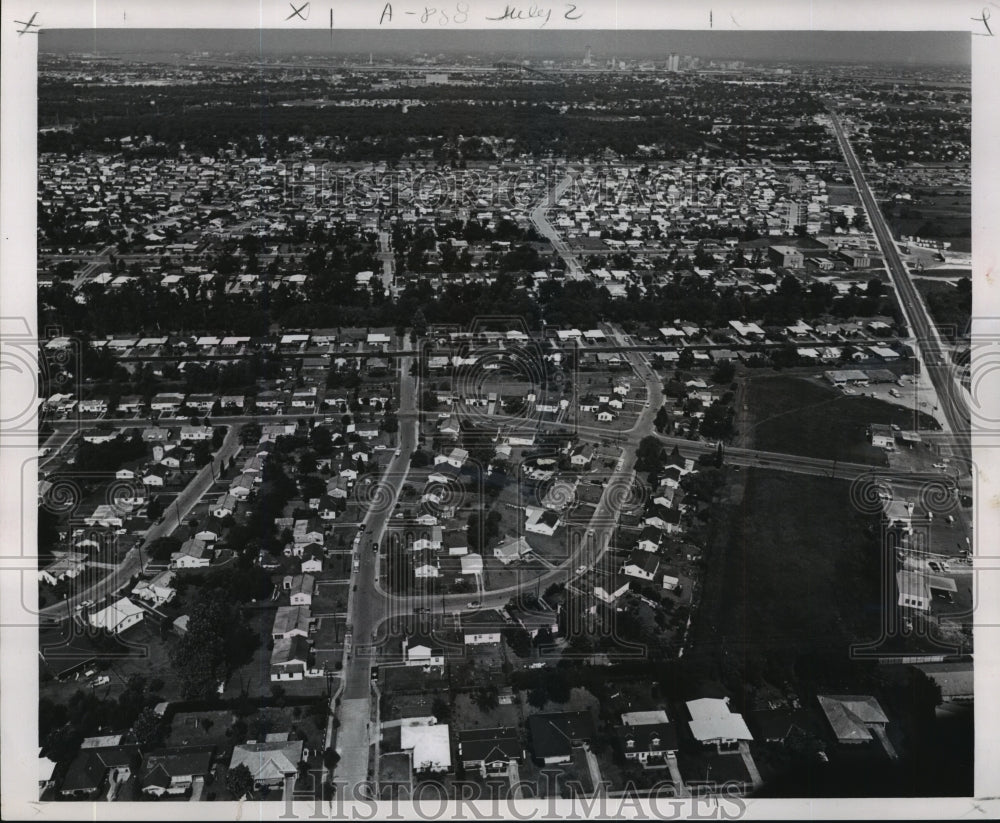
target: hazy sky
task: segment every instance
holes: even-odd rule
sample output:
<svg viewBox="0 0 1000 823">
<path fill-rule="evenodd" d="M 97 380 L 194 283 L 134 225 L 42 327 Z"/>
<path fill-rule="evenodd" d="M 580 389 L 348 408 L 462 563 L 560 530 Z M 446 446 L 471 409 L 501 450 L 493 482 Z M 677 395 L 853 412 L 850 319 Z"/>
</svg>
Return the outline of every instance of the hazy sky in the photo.
<svg viewBox="0 0 1000 823">
<path fill-rule="evenodd" d="M 535 58 L 581 56 L 589 44 L 595 58 L 663 57 L 672 52 L 716 58 L 786 61 L 810 60 L 843 62 L 971 65 L 971 36 L 961 32 L 916 32 L 768 31 L 738 32 L 623 30 L 587 31 L 433 31 L 335 30 L 332 46 L 330 34 L 325 30 L 303 31 L 277 30 L 49 29 L 40 38 L 39 51 L 56 53 L 97 51 L 107 55 L 203 51 L 317 55 L 373 53 L 378 54 L 484 54 Z"/>
</svg>

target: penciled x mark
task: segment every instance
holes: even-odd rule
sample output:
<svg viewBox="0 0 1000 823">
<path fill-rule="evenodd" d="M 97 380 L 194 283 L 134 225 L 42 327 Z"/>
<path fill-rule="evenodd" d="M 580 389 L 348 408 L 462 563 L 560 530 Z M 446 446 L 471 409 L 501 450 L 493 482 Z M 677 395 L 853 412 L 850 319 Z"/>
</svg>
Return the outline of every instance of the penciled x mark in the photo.
<svg viewBox="0 0 1000 823">
<path fill-rule="evenodd" d="M 991 16 L 989 8 L 984 7 L 981 16 L 970 18 L 973 22 L 981 22 L 986 29 L 986 33 L 980 32 L 973 32 L 974 35 L 979 36 L 994 36 L 994 35 L 988 23 Z"/>
<path fill-rule="evenodd" d="M 306 2 L 300 7 L 297 8 L 291 1 L 289 4 L 293 12 L 286 17 L 286 21 L 290 20 L 295 17 L 304 21 L 308 20 L 310 3 Z"/>
<path fill-rule="evenodd" d="M 36 30 L 32 30 L 39 28 L 39 24 L 33 23 L 39 13 L 35 11 L 27 22 L 16 20 L 14 22 L 24 27 L 18 30 L 18 35 L 29 34 L 39 34 L 40 32 Z"/>
</svg>

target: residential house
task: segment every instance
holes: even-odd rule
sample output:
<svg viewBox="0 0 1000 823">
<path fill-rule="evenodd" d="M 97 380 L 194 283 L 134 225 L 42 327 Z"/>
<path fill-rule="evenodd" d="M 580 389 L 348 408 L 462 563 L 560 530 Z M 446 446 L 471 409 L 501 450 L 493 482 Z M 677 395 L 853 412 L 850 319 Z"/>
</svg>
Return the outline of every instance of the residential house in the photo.
<svg viewBox="0 0 1000 823">
<path fill-rule="evenodd" d="M 448 724 L 432 723 L 404 723 L 400 728 L 400 746 L 401 750 L 410 752 L 413 772 L 448 772 L 452 769 L 450 736 Z"/>
<path fill-rule="evenodd" d="M 496 644 L 501 643 L 502 631 L 506 624 L 502 616 L 494 609 L 477 611 L 462 620 L 463 643 L 467 646 L 473 645 Z"/>
<path fill-rule="evenodd" d="M 132 745 L 120 745 L 122 734 L 97 738 L 89 738 L 84 740 L 77 755 L 71 762 L 60 786 L 59 793 L 63 798 L 82 799 L 96 799 L 104 794 L 105 787 L 120 787 L 132 777 L 132 767 L 139 755 L 139 747 Z"/>
<path fill-rule="evenodd" d="M 525 538 L 518 536 L 503 539 L 493 550 L 494 556 L 497 559 L 504 565 L 508 565 L 518 560 L 525 555 L 532 551 L 531 547 Z"/>
<path fill-rule="evenodd" d="M 639 537 L 638 548 L 643 551 L 653 553 L 658 550 L 662 539 L 662 533 L 657 527 L 650 525 L 646 525 L 643 529 Z"/>
<path fill-rule="evenodd" d="M 483 778 L 490 776 L 505 776 L 509 773 L 511 762 L 520 763 L 524 761 L 525 753 L 515 728 L 509 727 L 470 729 L 458 731 L 458 756 L 465 769 L 478 771 Z"/>
<path fill-rule="evenodd" d="M 220 495 L 214 507 L 211 511 L 212 516 L 220 520 L 232 515 L 236 512 L 237 506 L 239 501 L 235 495 L 226 492 Z"/>
<path fill-rule="evenodd" d="M 402 641 L 402 649 L 403 659 L 406 666 L 420 666 L 426 669 L 435 668 L 442 668 L 444 664 L 444 656 L 443 649 L 432 643 L 431 638 L 415 634 L 404 637 Z"/>
<path fill-rule="evenodd" d="M 289 740 L 250 741 L 235 745 L 229 765 L 229 771 L 243 764 L 250 770 L 256 788 L 274 788 L 282 786 L 287 779 L 295 778 L 302 756 L 304 744 L 302 740 Z"/>
<path fill-rule="evenodd" d="M 171 554 L 171 567 L 184 569 L 195 568 L 203 568 L 209 566 L 214 552 L 205 541 L 191 538 L 182 544 L 180 550 Z"/>
<path fill-rule="evenodd" d="M 309 660 L 310 648 L 308 640 L 303 636 L 297 634 L 287 637 L 282 637 L 275 640 L 270 659 L 270 681 L 276 681 L 291 680 L 295 681 L 303 679 L 309 669 Z"/>
<path fill-rule="evenodd" d="M 276 641 L 280 639 L 287 639 L 298 636 L 308 638 L 312 624 L 310 606 L 294 605 L 292 606 L 280 606 L 276 611 L 271 633 L 272 638 Z"/>
<path fill-rule="evenodd" d="M 895 435 L 892 426 L 887 424 L 873 424 L 869 425 L 869 434 L 872 445 L 877 448 L 881 448 L 891 450 L 895 448 Z"/>
<path fill-rule="evenodd" d="M 82 552 L 71 551 L 58 553 L 56 560 L 44 569 L 39 571 L 39 580 L 50 585 L 55 585 L 62 580 L 73 579 L 83 572 L 86 566 L 87 554 Z"/>
<path fill-rule="evenodd" d="M 704 745 L 714 746 L 718 752 L 735 751 L 740 743 L 752 741 L 753 738 L 741 714 L 731 712 L 728 697 L 723 699 L 709 698 L 702 698 L 685 703 L 690 715 L 689 727 L 695 739 Z"/>
<path fill-rule="evenodd" d="M 117 635 L 142 621 L 145 613 L 142 608 L 126 598 L 122 598 L 114 603 L 100 610 L 89 615 L 88 621 L 92 627 Z"/>
<path fill-rule="evenodd" d="M 532 507 L 526 507 L 526 513 L 528 518 L 525 525 L 525 530 L 532 533 L 548 536 L 552 537 L 561 524 L 561 519 L 557 512 L 547 509 L 539 509 Z"/>
<path fill-rule="evenodd" d="M 607 604 L 613 603 L 620 597 L 629 591 L 630 585 L 628 577 L 618 575 L 594 584 L 594 594 L 598 599 Z"/>
<path fill-rule="evenodd" d="M 668 756 L 676 754 L 678 747 L 678 738 L 676 725 L 669 722 L 666 712 L 661 710 L 625 712 L 621 716 L 621 725 L 616 728 L 616 736 L 626 759 L 635 760 L 644 765 L 664 764 Z"/>
<path fill-rule="evenodd" d="M 876 698 L 869 695 L 818 695 L 817 699 L 838 742 L 846 744 L 858 744 L 872 741 L 875 735 L 882 735 L 888 723 L 888 719 Z"/>
<path fill-rule="evenodd" d="M 593 719 L 589 711 L 542 713 L 531 715 L 527 722 L 532 753 L 537 761 L 545 765 L 571 762 L 573 748 L 583 746 L 587 748 L 596 735 Z"/>
<path fill-rule="evenodd" d="M 594 448 L 592 444 L 588 443 L 581 443 L 574 446 L 570 453 L 570 462 L 574 467 L 581 468 L 585 468 L 589 467 L 592 461 L 594 453 Z"/>
<path fill-rule="evenodd" d="M 435 466 L 439 465 L 443 463 L 453 467 L 457 469 L 461 469 L 468 458 L 468 454 L 467 450 L 460 448 L 453 448 L 447 455 L 441 454 L 436 455 L 434 459 Z"/>
<path fill-rule="evenodd" d="M 443 535 L 443 546 L 447 551 L 449 556 L 460 556 L 468 554 L 469 550 L 469 543 L 466 531 L 463 529 L 447 529 Z"/>
<path fill-rule="evenodd" d="M 624 563 L 621 570 L 624 575 L 646 581 L 653 581 L 657 575 L 660 565 L 659 557 L 654 554 L 639 550 L 635 550 Z"/>
<path fill-rule="evenodd" d="M 176 596 L 176 591 L 172 586 L 175 576 L 174 572 L 166 570 L 147 580 L 139 580 L 132 590 L 132 594 L 155 608 L 170 602 Z"/>
<path fill-rule="evenodd" d="M 289 575 L 284 577 L 283 582 L 283 590 L 289 594 L 290 605 L 294 606 L 301 605 L 310 606 L 315 589 L 315 578 L 312 574 L 308 574 Z"/>
<path fill-rule="evenodd" d="M 484 569 L 482 556 L 477 553 L 470 553 L 460 556 L 460 571 L 463 576 L 467 575 L 471 576 L 483 574 Z"/>
<path fill-rule="evenodd" d="M 157 797 L 182 794 L 194 785 L 196 778 L 204 781 L 210 772 L 214 746 L 182 747 L 152 751 L 145 755 L 139 777 L 139 783 L 143 792 Z"/>
<path fill-rule="evenodd" d="M 213 436 L 213 426 L 181 426 L 179 437 L 181 441 L 199 442 L 202 441 L 211 441 Z"/>
</svg>

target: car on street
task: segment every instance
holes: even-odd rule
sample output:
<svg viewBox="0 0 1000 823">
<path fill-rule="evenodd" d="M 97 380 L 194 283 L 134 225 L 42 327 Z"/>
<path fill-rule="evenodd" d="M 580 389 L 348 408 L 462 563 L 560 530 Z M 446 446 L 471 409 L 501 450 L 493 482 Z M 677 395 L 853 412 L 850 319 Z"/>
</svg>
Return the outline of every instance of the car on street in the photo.
<svg viewBox="0 0 1000 823">
<path fill-rule="evenodd" d="M 467 609 L 480 609 L 481 605 L 480 601 L 471 601 L 466 604 Z"/>
<path fill-rule="evenodd" d="M 585 573 L 588 567 L 585 565 L 581 565 L 576 568 L 576 569 L 574 573 L 577 575 L 581 575 L 581 574 Z"/>
</svg>

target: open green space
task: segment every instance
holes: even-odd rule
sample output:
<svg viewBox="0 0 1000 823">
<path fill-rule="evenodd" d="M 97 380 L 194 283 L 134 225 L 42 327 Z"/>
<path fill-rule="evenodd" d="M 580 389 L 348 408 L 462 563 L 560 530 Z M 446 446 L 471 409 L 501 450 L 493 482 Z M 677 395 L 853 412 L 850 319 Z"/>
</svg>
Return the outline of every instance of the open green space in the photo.
<svg viewBox="0 0 1000 823">
<path fill-rule="evenodd" d="M 941 334 L 951 340 L 965 331 L 970 321 L 972 306 L 971 280 L 965 279 L 956 286 L 946 282 L 937 282 L 926 280 L 916 280 L 915 284 Z"/>
<path fill-rule="evenodd" d="M 790 662 L 805 651 L 846 659 L 851 643 L 877 639 L 884 605 L 880 589 L 880 550 L 874 517 L 852 507 L 848 481 L 753 469 L 743 473 L 745 486 L 742 501 L 719 505 L 706 560 L 713 572 L 707 576 L 694 633 L 696 654 L 707 653 L 718 661 L 759 673 L 766 660 L 783 659 Z"/>
<path fill-rule="evenodd" d="M 862 395 L 846 395 L 841 391 L 808 379 L 786 376 L 756 378 L 751 380 L 748 395 L 749 408 L 752 420 L 750 433 L 754 447 L 763 450 L 790 453 L 814 458 L 866 463 L 881 466 L 887 465 L 885 453 L 871 445 L 866 434 L 870 424 L 894 424 L 905 430 L 938 430 L 940 425 L 929 415 Z"/>
</svg>

